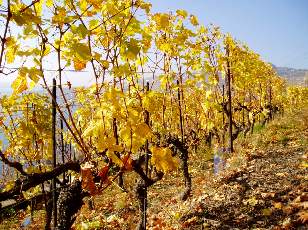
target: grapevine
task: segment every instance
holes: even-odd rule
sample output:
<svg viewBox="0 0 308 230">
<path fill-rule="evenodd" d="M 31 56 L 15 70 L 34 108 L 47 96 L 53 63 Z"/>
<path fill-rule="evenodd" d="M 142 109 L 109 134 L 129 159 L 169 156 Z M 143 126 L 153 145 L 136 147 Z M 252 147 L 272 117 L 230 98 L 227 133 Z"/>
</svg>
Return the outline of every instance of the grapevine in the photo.
<svg viewBox="0 0 308 230">
<path fill-rule="evenodd" d="M 32 1 L 8 0 L 4 5 L 7 13 L 0 16 L 5 25 L 1 38 L 0 71 L 3 75 L 14 75 L 11 68 L 18 65 L 17 74 L 12 84 L 12 94 L 0 97 L 0 128 L 9 143 L 0 150 L 1 161 L 15 171 L 0 195 L 0 202 L 9 198 L 27 199 L 45 192 L 45 182 L 58 177 L 59 207 L 66 210 L 68 205 L 63 197 L 76 197 L 75 192 L 83 196 L 104 195 L 104 190 L 119 178 L 121 188 L 125 190 L 125 174 L 136 173 L 139 179 L 135 186 L 140 209 L 139 229 L 146 229 L 146 209 L 147 189 L 168 174 L 178 170 L 183 174 L 185 185 L 181 198 L 186 201 L 191 195 L 192 182 L 189 167 L 190 154 L 197 151 L 199 146 L 204 144 L 221 146 L 233 152 L 232 144 L 241 134 L 245 136 L 252 132 L 257 121 L 264 125 L 269 122 L 285 108 L 299 108 L 308 101 L 306 88 L 288 88 L 272 67 L 246 45 L 227 34 L 222 33 L 217 26 L 202 26 L 196 17 L 183 10 L 170 13 L 152 13 L 150 3 L 142 0 L 103 0 L 82 0 Z M 58 165 L 54 168 L 51 164 L 52 154 L 51 113 L 52 99 L 56 104 L 58 120 L 63 122 L 65 128 L 57 126 L 58 143 L 63 142 L 57 149 Z M 94 84 L 88 87 L 78 86 L 65 79 L 66 71 L 72 71 L 76 78 L 82 77 L 79 73 L 85 71 L 94 78 Z M 60 212 L 64 220 L 59 219 L 57 229 L 70 229 L 74 221 L 74 216 L 82 205 L 81 199 L 71 212 Z M 54 98 L 50 84 L 50 78 L 56 78 L 58 98 Z M 69 177 L 81 177 L 81 191 L 79 181 L 70 182 Z M 35 87 L 43 88 L 43 93 L 32 92 Z M 50 73 L 47 67 L 51 62 L 55 70 Z M 74 148 L 74 157 L 67 151 L 68 147 Z M 64 156 L 60 161 L 60 151 Z"/>
</svg>

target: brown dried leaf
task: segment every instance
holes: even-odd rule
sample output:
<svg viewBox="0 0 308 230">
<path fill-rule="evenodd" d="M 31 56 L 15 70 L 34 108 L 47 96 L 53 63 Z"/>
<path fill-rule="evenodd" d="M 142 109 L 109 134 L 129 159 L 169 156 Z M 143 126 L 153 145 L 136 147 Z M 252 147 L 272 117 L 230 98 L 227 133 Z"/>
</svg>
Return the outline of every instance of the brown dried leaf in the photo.
<svg viewBox="0 0 308 230">
<path fill-rule="evenodd" d="M 89 191 L 91 195 L 95 195 L 97 191 L 96 192 L 96 187 L 94 182 L 94 178 L 92 174 L 91 168 L 89 164 L 86 164 L 85 166 L 81 168 L 82 187 L 82 188 Z"/>
<path fill-rule="evenodd" d="M 109 167 L 107 164 L 106 166 L 104 166 L 98 174 L 99 178 L 100 176 L 101 182 L 103 182 L 107 179 L 108 175 Z"/>
<path fill-rule="evenodd" d="M 128 171 L 131 171 L 132 169 L 132 164 L 133 162 L 129 154 L 128 154 L 124 156 L 122 160 L 124 165 L 124 169 Z"/>
<path fill-rule="evenodd" d="M 298 220 L 305 224 L 306 223 L 308 223 L 308 212 L 306 211 L 302 211 L 303 212 L 300 212 L 296 215 L 300 216 L 298 218 Z"/>
</svg>

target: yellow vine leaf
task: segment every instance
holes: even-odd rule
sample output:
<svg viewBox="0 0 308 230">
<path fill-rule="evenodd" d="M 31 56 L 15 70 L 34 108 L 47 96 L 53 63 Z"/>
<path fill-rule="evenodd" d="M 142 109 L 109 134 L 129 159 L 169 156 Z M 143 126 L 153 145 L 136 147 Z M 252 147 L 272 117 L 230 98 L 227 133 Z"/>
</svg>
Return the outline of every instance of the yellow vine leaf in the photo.
<svg viewBox="0 0 308 230">
<path fill-rule="evenodd" d="M 109 67 L 109 62 L 106 60 L 102 60 L 104 61 L 101 61 L 103 68 L 108 69 Z"/>
<path fill-rule="evenodd" d="M 74 34 L 78 34 L 80 37 L 84 39 L 88 33 L 88 31 L 86 27 L 82 24 L 81 24 L 78 26 L 73 25 L 72 24 L 71 29 Z"/>
<path fill-rule="evenodd" d="M 45 3 L 41 0 L 39 1 L 34 4 L 37 15 L 41 16 L 42 15 L 43 3 Z"/>
<path fill-rule="evenodd" d="M 152 132 L 151 128 L 148 125 L 144 123 L 140 123 L 136 125 L 135 132 L 138 136 L 145 138 L 149 138 L 151 136 Z"/>
<path fill-rule="evenodd" d="M 80 2 L 79 0 L 80 9 L 83 11 L 85 11 L 88 5 L 88 2 L 85 0 L 81 0 Z"/>
<path fill-rule="evenodd" d="M 169 15 L 167 14 L 157 13 L 159 14 L 155 14 L 154 17 L 154 21 L 155 21 L 158 28 L 159 29 L 167 29 L 165 28 L 169 27 L 170 22 L 169 19 Z"/>
<path fill-rule="evenodd" d="M 13 22 L 14 20 L 18 26 L 22 26 L 22 25 L 26 24 L 26 22 L 23 17 L 22 17 L 20 13 L 18 13 L 14 12 L 12 15 Z"/>
<path fill-rule="evenodd" d="M 138 40 L 134 39 L 131 39 L 129 43 L 128 42 L 127 47 L 126 54 L 129 59 L 135 59 L 140 51 L 140 47 L 138 43 Z"/>
<path fill-rule="evenodd" d="M 76 53 L 76 57 L 81 60 L 87 61 L 91 59 L 91 53 L 89 48 L 88 45 L 87 45 L 83 43 L 76 43 L 78 44 L 74 44 L 73 48 L 72 46 L 72 51 L 73 51 Z"/>
<path fill-rule="evenodd" d="M 82 70 L 86 68 L 86 62 L 82 61 L 78 59 L 75 59 L 74 62 L 74 69 L 78 71 Z"/>
<path fill-rule="evenodd" d="M 152 5 L 151 3 L 143 2 L 141 2 L 139 6 L 141 6 L 139 7 L 147 12 L 145 13 L 149 13 L 151 9 Z"/>
<path fill-rule="evenodd" d="M 8 49 L 7 48 L 6 56 L 6 60 L 8 64 L 10 64 L 14 62 L 15 58 L 16 50 L 12 48 Z"/>
<path fill-rule="evenodd" d="M 102 126 L 102 122 L 96 122 L 93 120 L 89 122 L 87 127 L 82 134 L 82 136 L 86 137 L 90 137 L 92 135 L 96 135 L 96 134 L 100 129 L 101 131 L 103 127 Z"/>
<path fill-rule="evenodd" d="M 112 162 L 121 167 L 123 166 L 123 163 L 121 159 L 116 155 L 114 151 L 107 151 L 106 156 L 107 154 L 108 158 L 112 160 Z"/>
<path fill-rule="evenodd" d="M 178 15 L 182 17 L 183 17 L 184 20 L 186 18 L 188 14 L 187 11 L 183 10 L 178 10 L 176 11 L 177 15 Z"/>
<path fill-rule="evenodd" d="M 26 77 L 27 76 L 19 75 L 18 76 L 13 82 L 11 86 L 13 90 L 13 91 L 15 94 L 19 94 L 28 89 Z"/>
<path fill-rule="evenodd" d="M 209 90 L 207 91 L 206 92 L 206 97 L 205 95 L 206 99 L 209 99 L 211 97 L 212 93 L 212 92 L 213 91 Z"/>
<path fill-rule="evenodd" d="M 14 187 L 15 183 L 14 181 L 9 181 L 11 182 L 6 183 L 4 190 L 4 191 L 8 191 L 12 189 Z"/>
<path fill-rule="evenodd" d="M 282 203 L 280 202 L 275 202 L 273 206 L 274 206 L 275 209 L 282 209 Z"/>
<path fill-rule="evenodd" d="M 53 5 L 53 0 L 46 0 L 46 6 L 48 7 L 52 7 Z"/>
<path fill-rule="evenodd" d="M 173 157 L 172 158 L 172 153 L 170 149 L 169 148 L 165 148 L 153 146 L 153 147 L 149 148 L 152 153 L 151 163 L 155 166 L 157 170 L 162 171 L 165 173 L 169 172 L 176 169 L 178 167 L 179 163 L 177 158 Z"/>
<path fill-rule="evenodd" d="M 103 151 L 107 149 L 111 152 L 121 152 L 123 151 L 123 147 L 119 145 L 116 144 L 116 139 L 113 137 L 99 137 L 97 141 L 97 142 L 96 146 L 99 151 Z"/>
<path fill-rule="evenodd" d="M 41 18 L 38 16 L 34 14 L 32 10 L 27 10 L 23 12 L 21 12 L 18 10 L 14 9 L 13 11 L 12 9 L 12 18 L 16 23 L 18 26 L 22 26 L 28 24 L 33 24 L 31 23 L 40 24 L 41 22 Z"/>
<path fill-rule="evenodd" d="M 94 8 L 99 8 L 101 5 L 103 1 L 101 0 L 88 0 L 87 2 L 92 5 L 93 5 Z"/>
<path fill-rule="evenodd" d="M 6 60 L 8 64 L 10 64 L 14 62 L 16 55 L 16 53 L 18 49 L 18 45 L 15 38 L 13 37 L 8 37 L 6 40 Z"/>
<path fill-rule="evenodd" d="M 192 25 L 196 26 L 200 24 L 199 23 L 197 17 L 195 15 L 191 15 L 190 17 L 190 21 Z"/>
<path fill-rule="evenodd" d="M 55 24 L 59 24 L 61 26 L 64 24 L 66 16 L 66 12 L 67 13 L 64 7 L 57 7 L 57 11 L 55 15 L 52 18 L 52 23 Z"/>
<path fill-rule="evenodd" d="M 31 68 L 22 68 L 20 69 L 20 73 L 21 75 L 25 75 L 29 77 L 34 83 L 37 83 L 42 75 L 41 71 L 39 71 L 41 70 L 34 67 Z"/>
<path fill-rule="evenodd" d="M 302 162 L 301 167 L 306 168 L 308 168 L 308 163 L 304 162 Z"/>
</svg>

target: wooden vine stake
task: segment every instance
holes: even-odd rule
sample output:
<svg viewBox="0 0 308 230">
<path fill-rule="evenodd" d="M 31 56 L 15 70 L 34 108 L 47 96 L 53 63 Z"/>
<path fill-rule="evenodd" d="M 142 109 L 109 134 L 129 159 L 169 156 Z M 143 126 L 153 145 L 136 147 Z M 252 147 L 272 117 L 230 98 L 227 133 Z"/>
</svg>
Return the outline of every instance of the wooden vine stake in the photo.
<svg viewBox="0 0 308 230">
<path fill-rule="evenodd" d="M 56 124 L 56 81 L 57 80 L 53 79 L 52 96 L 52 142 L 53 164 L 53 168 L 56 168 Z M 55 230 L 57 226 L 57 205 L 56 182 L 56 178 L 53 178 L 52 181 L 52 189 L 53 217 L 53 226 Z"/>
<path fill-rule="evenodd" d="M 227 74 L 226 81 L 228 100 L 228 107 L 227 105 L 228 110 L 229 126 L 228 132 L 229 134 L 229 148 L 230 153 L 234 152 L 233 145 L 232 128 L 232 103 L 231 86 L 231 69 L 230 62 L 229 57 L 230 59 L 230 52 L 228 44 L 226 47 L 227 65 Z"/>
<path fill-rule="evenodd" d="M 222 116 L 222 125 L 223 129 L 221 130 L 223 130 L 222 137 L 222 141 L 223 149 L 225 149 L 225 114 L 223 111 Z M 222 101 L 224 107 L 225 105 L 225 86 L 223 83 L 222 88 Z"/>
<path fill-rule="evenodd" d="M 61 141 L 61 151 L 62 159 L 62 163 L 65 164 L 65 151 L 66 153 L 65 148 L 64 140 L 63 131 L 64 133 L 63 119 L 61 119 L 60 122 L 60 127 L 61 131 L 60 135 Z M 63 183 L 66 183 L 66 175 L 64 171 L 63 176 Z"/>
<path fill-rule="evenodd" d="M 113 118 L 113 133 L 116 143 L 116 145 L 119 145 L 119 137 L 118 132 L 117 119 L 115 118 Z M 119 175 L 118 184 L 120 188 L 124 191 L 125 191 L 123 175 L 123 171 L 121 170 L 120 169 Z M 120 154 L 117 152 L 114 153 L 120 158 Z"/>
<path fill-rule="evenodd" d="M 148 177 L 149 169 L 148 170 L 149 166 L 149 144 L 148 140 L 146 140 L 145 147 L 146 154 L 145 157 L 145 172 L 147 177 Z M 143 224 L 146 229 L 147 217 L 147 186 L 145 186 L 145 195 L 143 205 L 144 213 L 143 220 L 144 224 Z M 148 111 L 146 109 L 145 112 L 145 122 L 149 127 L 150 125 L 150 115 Z M 149 82 L 147 82 L 146 85 L 146 91 L 148 94 L 149 90 Z"/>
<path fill-rule="evenodd" d="M 189 173 L 188 164 L 188 149 L 186 145 L 185 144 L 184 133 L 183 120 L 184 122 L 183 115 L 181 99 L 181 95 L 182 95 L 182 99 L 183 98 L 183 94 L 181 94 L 180 83 L 177 79 L 178 93 L 177 92 L 178 99 L 179 115 L 180 123 L 181 139 L 180 144 L 176 145 L 179 147 L 180 153 L 180 157 L 182 164 L 182 166 L 183 174 L 185 182 L 185 189 L 181 197 L 181 198 L 184 202 L 190 196 L 191 192 L 192 183 L 191 178 Z"/>
<path fill-rule="evenodd" d="M 149 180 L 141 179 L 139 182 L 137 186 L 137 190 L 136 191 L 139 202 L 139 208 L 141 216 L 139 224 L 137 227 L 138 230 L 144 230 L 146 229 L 147 219 L 147 188 L 153 184 L 154 182 L 149 183 L 150 179 L 149 174 L 149 163 L 150 157 L 149 142 L 150 141 L 146 140 L 144 148 L 145 152 L 145 177 Z M 150 115 L 149 113 L 146 109 L 144 112 L 144 121 L 149 127 L 150 125 Z M 149 92 L 149 82 L 147 82 L 146 87 L 146 92 Z"/>
</svg>

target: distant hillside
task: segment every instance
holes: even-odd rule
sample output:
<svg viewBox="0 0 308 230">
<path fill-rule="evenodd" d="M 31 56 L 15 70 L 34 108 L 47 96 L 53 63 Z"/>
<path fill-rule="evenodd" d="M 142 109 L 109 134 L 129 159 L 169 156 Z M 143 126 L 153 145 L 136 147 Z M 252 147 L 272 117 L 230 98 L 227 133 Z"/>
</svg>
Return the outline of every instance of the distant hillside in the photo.
<svg viewBox="0 0 308 230">
<path fill-rule="evenodd" d="M 276 71 L 277 71 L 278 75 L 279 75 L 287 80 L 289 84 L 302 85 L 304 85 L 304 80 L 306 76 L 308 80 L 308 69 L 297 69 L 285 67 L 278 67 L 274 65 L 273 66 Z"/>
</svg>

